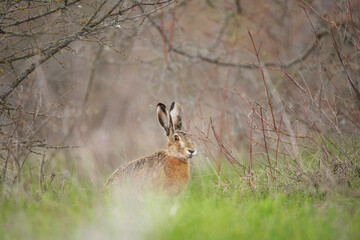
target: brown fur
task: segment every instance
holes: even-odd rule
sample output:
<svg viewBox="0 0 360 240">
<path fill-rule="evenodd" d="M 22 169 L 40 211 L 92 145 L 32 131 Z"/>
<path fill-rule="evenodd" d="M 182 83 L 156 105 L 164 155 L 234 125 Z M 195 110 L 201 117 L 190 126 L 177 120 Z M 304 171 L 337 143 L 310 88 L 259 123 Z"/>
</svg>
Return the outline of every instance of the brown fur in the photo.
<svg viewBox="0 0 360 240">
<path fill-rule="evenodd" d="M 166 192 L 170 195 L 176 195 L 182 192 L 182 191 L 186 185 L 190 177 L 190 165 L 188 161 L 181 160 L 181 159 L 169 156 L 165 158 L 164 157 L 163 163 L 165 175 L 164 183 L 163 187 Z"/>
<path fill-rule="evenodd" d="M 178 158 L 167 155 L 165 150 L 161 150 L 148 156 L 133 161 L 127 164 L 126 166 L 118 168 L 107 181 L 107 186 L 115 185 L 119 186 L 123 183 L 127 184 L 137 191 L 142 191 L 146 188 L 151 190 L 163 190 L 171 196 L 180 194 L 185 187 L 190 177 L 190 166 L 189 162 Z"/>
<path fill-rule="evenodd" d="M 106 184 L 108 188 L 113 185 L 129 186 L 136 191 L 141 191 L 145 188 L 150 189 L 163 190 L 170 195 L 176 195 L 182 192 L 186 185 L 190 177 L 190 165 L 189 160 L 196 152 L 190 136 L 181 129 L 181 106 L 177 103 L 173 103 L 172 112 L 176 124 L 174 128 L 170 114 L 162 103 L 158 105 L 158 119 L 160 124 L 164 129 L 168 138 L 168 142 L 166 150 L 161 150 L 149 155 L 133 161 L 124 166 L 117 169 L 108 180 Z"/>
</svg>

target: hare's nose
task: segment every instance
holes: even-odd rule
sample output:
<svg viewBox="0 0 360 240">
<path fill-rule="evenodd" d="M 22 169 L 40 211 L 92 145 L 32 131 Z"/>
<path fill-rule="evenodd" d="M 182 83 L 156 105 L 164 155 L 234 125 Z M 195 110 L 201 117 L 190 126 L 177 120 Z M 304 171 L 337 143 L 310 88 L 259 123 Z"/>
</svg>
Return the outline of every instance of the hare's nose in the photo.
<svg viewBox="0 0 360 240">
<path fill-rule="evenodd" d="M 196 149 L 188 149 L 187 151 L 190 158 L 196 155 L 197 153 Z"/>
</svg>

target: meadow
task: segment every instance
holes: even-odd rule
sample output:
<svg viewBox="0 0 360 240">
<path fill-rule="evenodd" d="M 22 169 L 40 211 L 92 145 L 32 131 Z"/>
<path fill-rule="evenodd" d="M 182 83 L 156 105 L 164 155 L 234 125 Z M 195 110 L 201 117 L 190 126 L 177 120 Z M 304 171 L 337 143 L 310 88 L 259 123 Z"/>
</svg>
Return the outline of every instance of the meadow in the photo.
<svg viewBox="0 0 360 240">
<path fill-rule="evenodd" d="M 220 186 L 214 179 L 210 172 L 195 173 L 183 194 L 174 198 L 163 196 L 148 194 L 142 199 L 119 196 L 103 191 L 102 187 L 87 181 L 77 179 L 76 174 L 59 182 L 55 181 L 53 187 L 42 193 L 36 188 L 25 191 L 23 187 L 19 187 L 10 194 L 3 193 L 0 204 L 0 239 L 360 239 L 360 204 L 356 196 L 343 193 L 312 192 L 308 190 L 286 190 L 282 188 L 256 189 L 252 191 L 245 188 L 237 188 L 242 184 L 235 184 L 226 188 Z"/>
</svg>

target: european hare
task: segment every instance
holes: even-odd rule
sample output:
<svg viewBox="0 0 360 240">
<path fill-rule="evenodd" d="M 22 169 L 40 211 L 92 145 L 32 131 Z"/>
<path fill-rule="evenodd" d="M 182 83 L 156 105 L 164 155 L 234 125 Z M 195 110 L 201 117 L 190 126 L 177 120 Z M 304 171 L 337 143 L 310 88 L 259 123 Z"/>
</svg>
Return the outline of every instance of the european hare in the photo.
<svg viewBox="0 0 360 240">
<path fill-rule="evenodd" d="M 138 159 L 131 162 L 126 165 L 119 168 L 111 175 L 107 182 L 107 186 L 122 185 L 126 184 L 138 191 L 148 187 L 158 189 L 162 189 L 170 195 L 175 195 L 181 193 L 188 181 L 190 176 L 190 166 L 189 159 L 196 155 L 196 150 L 189 134 L 186 133 L 182 128 L 181 105 L 173 101 L 169 112 L 164 104 L 160 103 L 157 106 L 157 117 L 160 124 L 165 131 L 168 138 L 166 149 L 160 150 L 150 155 Z"/>
</svg>

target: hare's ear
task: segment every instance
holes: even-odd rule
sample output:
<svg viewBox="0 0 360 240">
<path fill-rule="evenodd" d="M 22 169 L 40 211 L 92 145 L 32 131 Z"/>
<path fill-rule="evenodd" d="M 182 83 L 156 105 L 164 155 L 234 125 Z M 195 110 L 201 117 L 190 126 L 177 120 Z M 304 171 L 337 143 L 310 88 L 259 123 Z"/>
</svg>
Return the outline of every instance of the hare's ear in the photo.
<svg viewBox="0 0 360 240">
<path fill-rule="evenodd" d="M 169 136 L 171 131 L 172 131 L 172 123 L 171 119 L 169 115 L 169 113 L 165 105 L 161 103 L 160 102 L 157 106 L 157 114 L 158 120 L 160 124 L 164 129 L 166 133 L 167 136 Z"/>
<path fill-rule="evenodd" d="M 171 104 L 170 111 L 170 115 L 173 123 L 174 129 L 174 130 L 178 130 L 182 129 L 182 110 L 180 104 L 176 102 L 174 102 Z"/>
</svg>

